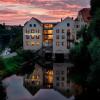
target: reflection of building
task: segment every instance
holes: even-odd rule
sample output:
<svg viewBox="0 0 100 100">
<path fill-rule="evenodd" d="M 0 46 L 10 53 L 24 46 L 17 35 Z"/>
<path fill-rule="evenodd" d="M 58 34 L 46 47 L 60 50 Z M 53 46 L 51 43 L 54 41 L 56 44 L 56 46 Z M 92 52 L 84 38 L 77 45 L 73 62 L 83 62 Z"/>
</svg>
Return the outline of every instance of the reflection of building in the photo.
<svg viewBox="0 0 100 100">
<path fill-rule="evenodd" d="M 70 78 L 69 74 L 70 76 L 69 72 L 71 68 L 73 65 L 70 63 L 54 63 L 53 66 L 53 74 L 54 72 L 53 79 L 53 87 L 61 90 L 71 89 L 71 84 Z"/>
</svg>

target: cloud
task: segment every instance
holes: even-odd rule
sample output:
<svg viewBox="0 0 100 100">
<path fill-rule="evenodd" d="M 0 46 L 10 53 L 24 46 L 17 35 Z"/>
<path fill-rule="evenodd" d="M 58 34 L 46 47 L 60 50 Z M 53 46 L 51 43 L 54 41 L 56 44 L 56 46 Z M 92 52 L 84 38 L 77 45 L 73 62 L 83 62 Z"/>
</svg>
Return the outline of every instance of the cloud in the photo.
<svg viewBox="0 0 100 100">
<path fill-rule="evenodd" d="M 10 24 L 18 24 L 19 21 L 19 24 L 24 24 L 25 21 L 30 19 L 31 17 L 35 17 L 41 20 L 42 21 L 58 21 L 61 19 L 59 18 L 64 18 L 68 16 L 75 17 L 77 16 L 78 11 L 84 7 L 89 7 L 89 1 L 91 0 L 0 0 L 0 20 L 1 22 L 4 21 Z M 6 17 L 3 17 L 4 16 Z"/>
</svg>

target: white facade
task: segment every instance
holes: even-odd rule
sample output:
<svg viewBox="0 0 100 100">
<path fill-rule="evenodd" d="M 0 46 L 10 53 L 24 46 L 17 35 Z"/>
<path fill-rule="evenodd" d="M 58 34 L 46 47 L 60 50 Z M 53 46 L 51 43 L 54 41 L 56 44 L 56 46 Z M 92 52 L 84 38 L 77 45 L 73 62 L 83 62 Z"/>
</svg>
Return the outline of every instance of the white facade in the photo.
<svg viewBox="0 0 100 100">
<path fill-rule="evenodd" d="M 23 46 L 24 50 L 39 50 L 42 46 L 42 32 L 43 30 L 40 22 L 36 19 L 34 18 L 32 18 L 24 25 L 23 30 Z"/>
<path fill-rule="evenodd" d="M 72 46 L 72 42 L 70 42 L 70 40 L 74 40 L 76 36 L 75 35 L 75 28 L 74 27 L 75 23 L 73 19 L 73 18 L 68 17 L 66 18 L 61 22 L 57 24 L 54 28 L 53 33 L 53 51 L 54 55 L 56 53 L 65 53 L 63 54 L 68 53 L 69 53 L 70 46 L 71 48 Z"/>
<path fill-rule="evenodd" d="M 53 79 L 53 87 L 61 90 L 71 89 L 72 84 L 70 80 L 69 79 L 69 71 L 70 69 L 73 65 L 69 63 L 54 63 L 53 66 L 53 76 L 54 74 Z"/>
</svg>

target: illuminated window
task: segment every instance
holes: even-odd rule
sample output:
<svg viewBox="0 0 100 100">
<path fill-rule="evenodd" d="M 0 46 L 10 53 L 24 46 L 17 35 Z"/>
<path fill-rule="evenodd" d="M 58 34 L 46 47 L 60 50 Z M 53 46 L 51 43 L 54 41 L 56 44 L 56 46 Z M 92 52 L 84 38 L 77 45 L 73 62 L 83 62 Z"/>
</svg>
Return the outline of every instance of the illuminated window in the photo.
<svg viewBox="0 0 100 100">
<path fill-rule="evenodd" d="M 64 33 L 64 29 L 62 29 L 62 33 Z"/>
<path fill-rule="evenodd" d="M 33 41 L 31 44 L 33 47 L 35 45 Z"/>
<path fill-rule="evenodd" d="M 26 41 L 26 45 L 29 46 L 30 44 L 30 42 L 28 41 Z"/>
<path fill-rule="evenodd" d="M 59 35 L 56 35 L 56 39 L 59 39 Z"/>
<path fill-rule="evenodd" d="M 56 42 L 56 46 L 59 46 L 59 42 Z"/>
<path fill-rule="evenodd" d="M 57 28 L 56 33 L 59 33 L 59 29 L 58 30 Z"/>
<path fill-rule="evenodd" d="M 36 35 L 36 39 L 39 39 L 40 37 L 40 35 Z"/>
<path fill-rule="evenodd" d="M 48 35 L 48 39 L 53 39 L 53 35 Z"/>
<path fill-rule="evenodd" d="M 53 28 L 53 24 L 44 24 L 44 28 L 51 29 L 49 28 Z"/>
<path fill-rule="evenodd" d="M 66 36 L 62 35 L 62 39 L 65 39 L 65 37 Z"/>
<path fill-rule="evenodd" d="M 36 42 L 36 45 L 39 46 L 41 44 L 38 42 Z"/>
<path fill-rule="evenodd" d="M 26 39 L 29 39 L 31 37 L 28 35 L 26 35 Z"/>
<path fill-rule="evenodd" d="M 34 39 L 34 35 L 31 35 L 31 39 Z"/>
</svg>

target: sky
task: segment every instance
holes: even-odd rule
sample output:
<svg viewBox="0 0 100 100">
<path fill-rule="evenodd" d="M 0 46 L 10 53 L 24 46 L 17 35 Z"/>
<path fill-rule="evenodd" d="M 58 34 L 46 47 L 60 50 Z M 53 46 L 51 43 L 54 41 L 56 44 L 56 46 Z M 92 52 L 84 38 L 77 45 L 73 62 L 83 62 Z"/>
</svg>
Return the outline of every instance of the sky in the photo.
<svg viewBox="0 0 100 100">
<path fill-rule="evenodd" d="M 27 21 L 33 17 L 37 18 L 38 19 L 43 22 L 55 22 L 60 21 L 61 18 L 66 18 L 67 16 L 72 17 L 76 18 L 75 17 L 77 16 L 78 12 L 80 9 L 90 7 L 90 0 L 0 0 L 0 23 L 3 23 L 11 25 L 17 25 L 21 24 L 22 25 Z"/>
</svg>

